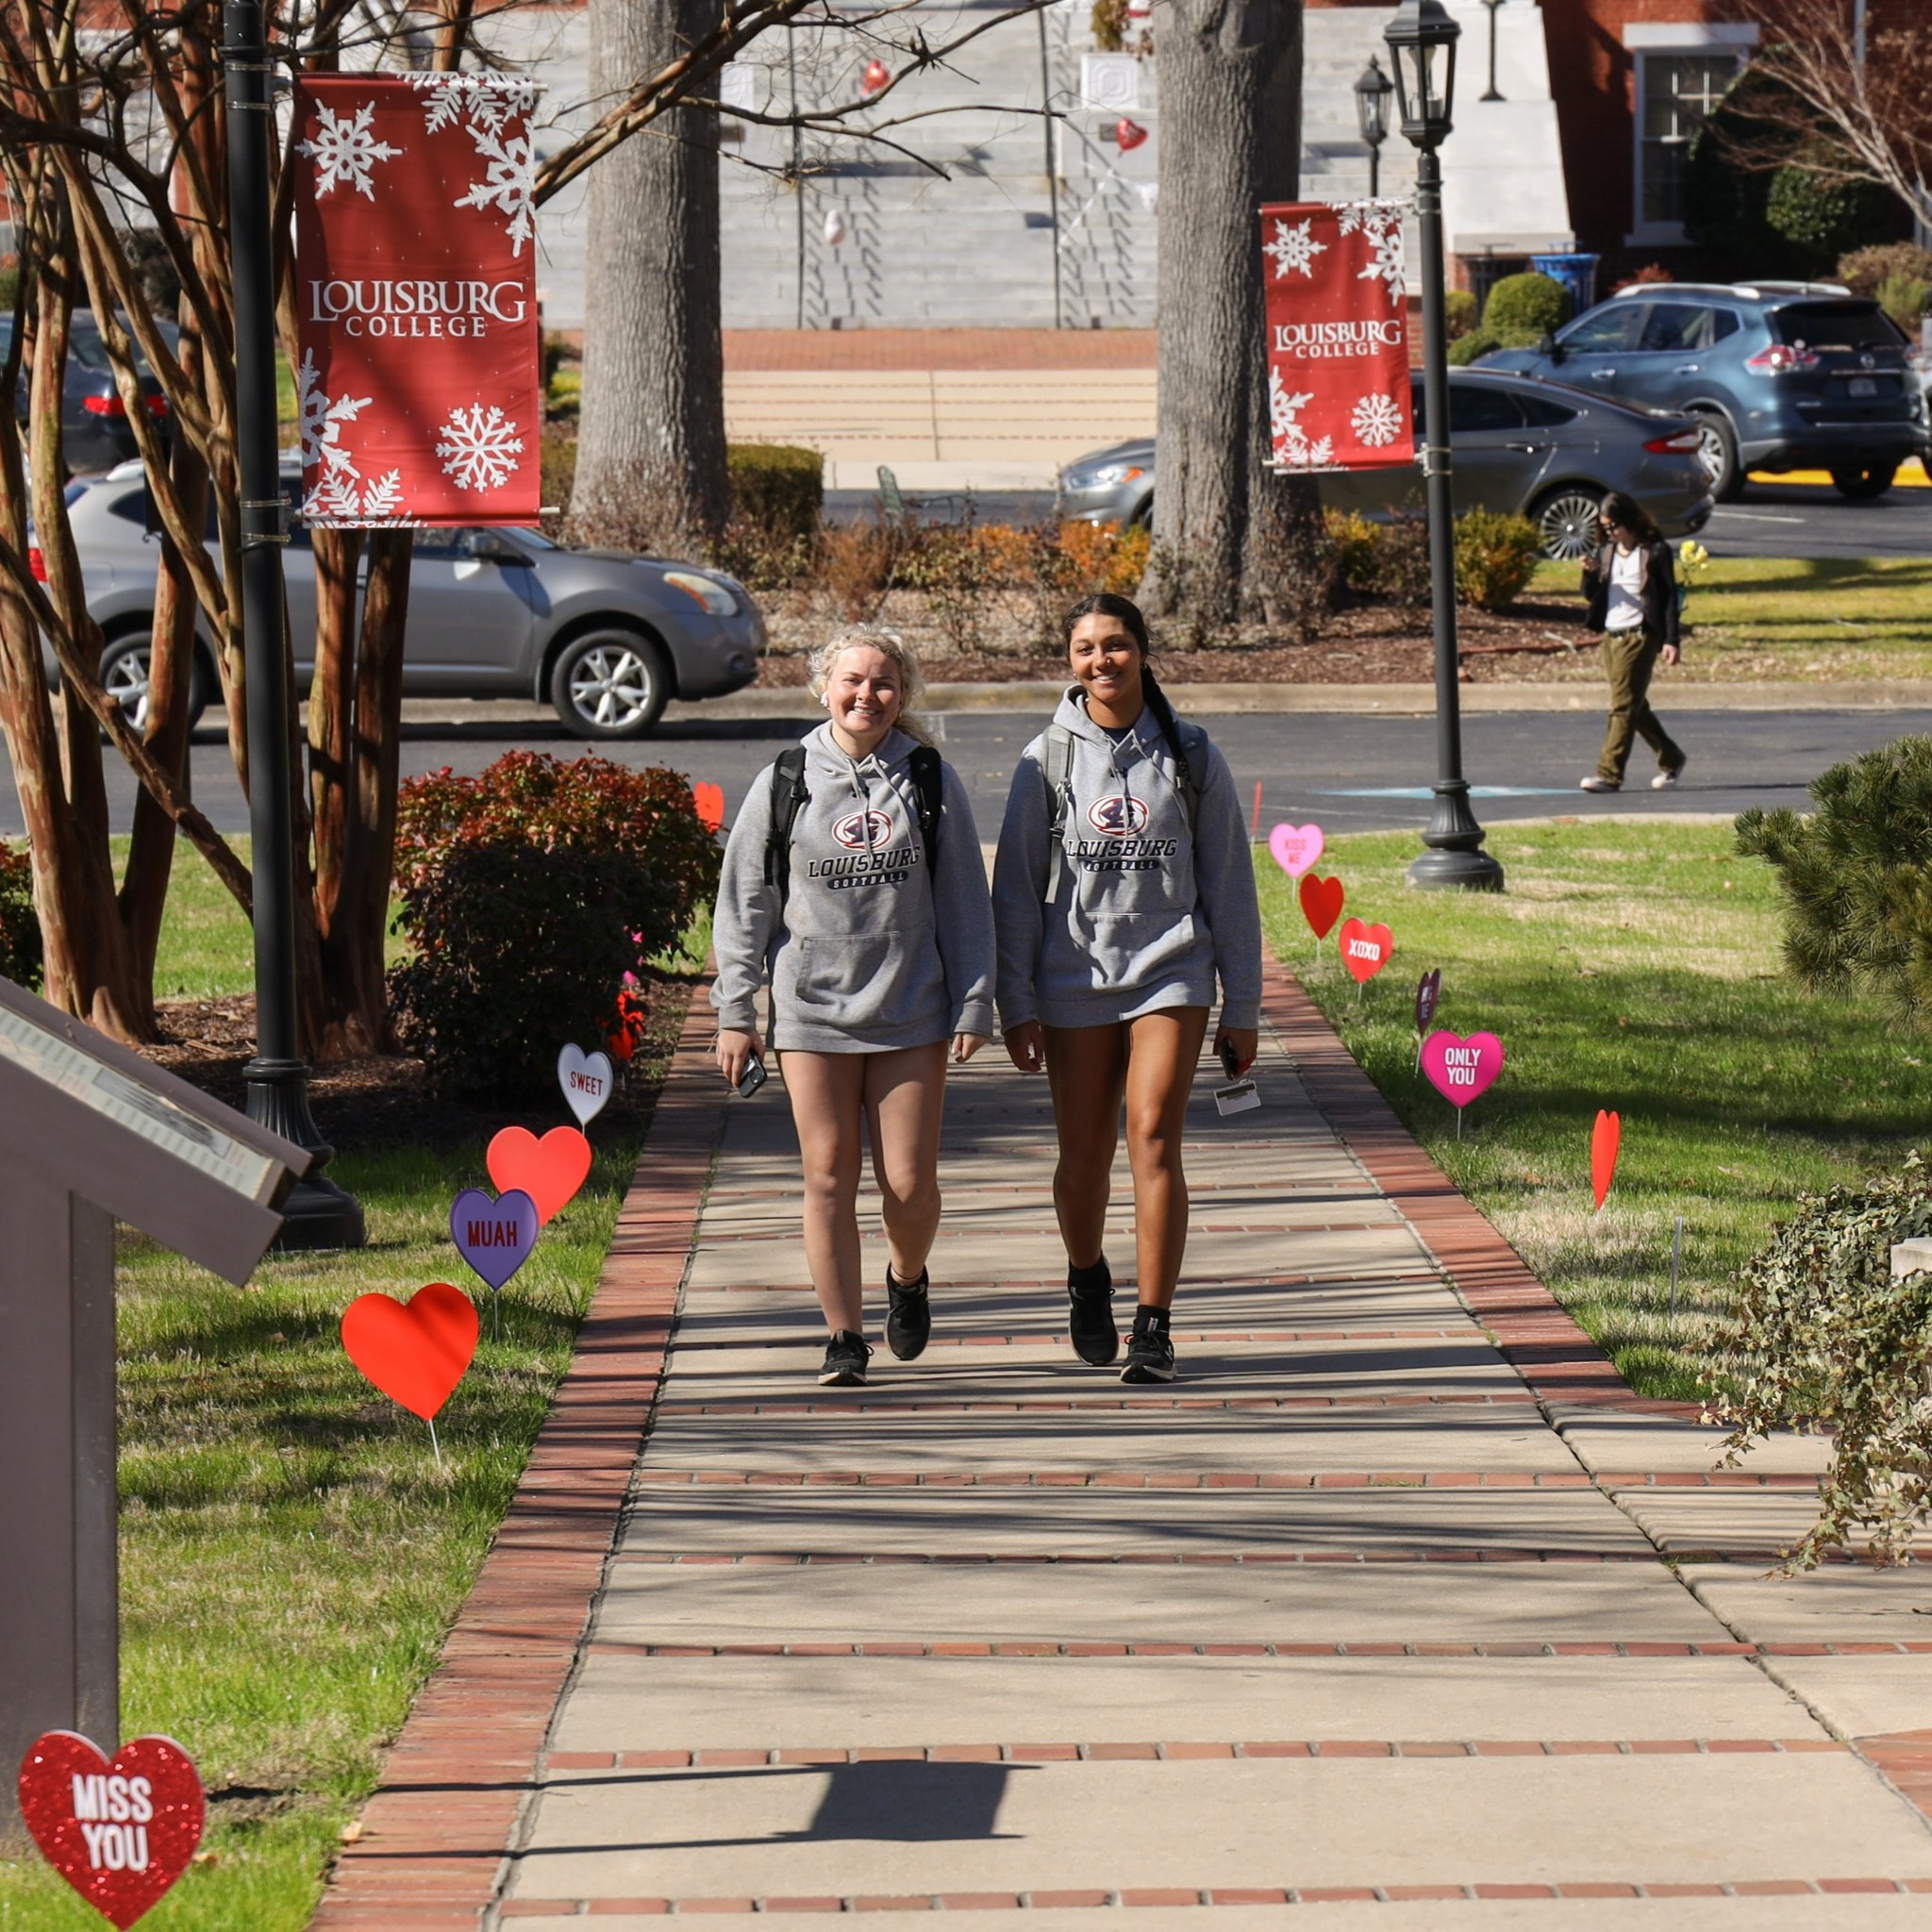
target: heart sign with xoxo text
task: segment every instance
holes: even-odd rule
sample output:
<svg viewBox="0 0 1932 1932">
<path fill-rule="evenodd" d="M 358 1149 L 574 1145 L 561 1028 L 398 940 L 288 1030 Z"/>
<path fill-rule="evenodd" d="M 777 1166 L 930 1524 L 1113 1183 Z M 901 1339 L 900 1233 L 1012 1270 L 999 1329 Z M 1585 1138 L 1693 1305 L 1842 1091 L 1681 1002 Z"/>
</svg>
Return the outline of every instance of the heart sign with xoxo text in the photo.
<svg viewBox="0 0 1932 1932">
<path fill-rule="evenodd" d="M 1316 863 L 1324 848 L 1324 837 L 1321 827 L 1315 824 L 1300 826 L 1281 823 L 1273 827 L 1269 836 L 1270 853 L 1291 878 L 1297 879 Z"/>
<path fill-rule="evenodd" d="M 1344 900 L 1344 887 L 1338 876 L 1324 878 L 1311 873 L 1301 879 L 1298 889 L 1298 899 L 1305 917 L 1318 941 L 1325 939 L 1341 916 Z"/>
<path fill-rule="evenodd" d="M 365 1293 L 350 1303 L 341 1322 L 344 1349 L 364 1378 L 399 1406 L 427 1422 L 441 1410 L 472 1362 L 480 1333 L 479 1318 L 470 1297 L 450 1284 L 436 1282 L 422 1287 L 406 1304 L 381 1293 Z"/>
<path fill-rule="evenodd" d="M 1366 924 L 1357 918 L 1352 917 L 1341 925 L 1338 941 L 1342 964 L 1358 984 L 1365 983 L 1381 972 L 1388 963 L 1392 950 L 1392 933 L 1384 924 Z"/>
<path fill-rule="evenodd" d="M 608 1104 L 613 1088 L 614 1071 L 609 1057 L 600 1050 L 587 1055 L 574 1043 L 566 1045 L 559 1053 L 558 1067 L 559 1085 L 567 1103 L 580 1125 L 586 1125 Z"/>
<path fill-rule="evenodd" d="M 1462 1039 L 1445 1028 L 1430 1034 L 1423 1044 L 1422 1062 L 1424 1074 L 1441 1094 L 1458 1108 L 1466 1108 L 1486 1091 L 1501 1072 L 1504 1061 L 1503 1044 L 1493 1033 L 1480 1032 Z"/>
<path fill-rule="evenodd" d="M 536 1205 L 540 1224 L 546 1224 L 575 1196 L 589 1174 L 592 1158 L 591 1144 L 578 1128 L 563 1126 L 550 1130 L 540 1139 L 523 1126 L 501 1129 L 490 1141 L 486 1154 L 486 1167 L 498 1191 L 522 1190 Z"/>
<path fill-rule="evenodd" d="M 26 1827 L 48 1862 L 96 1910 L 124 1932 L 154 1907 L 187 1867 L 202 1836 L 206 1809 L 202 1786 L 189 1754 L 168 1737 L 151 1736 L 129 1740 L 109 1760 L 86 1738 L 68 1730 L 45 1733 L 29 1747 L 18 1774 L 18 1799 Z"/>
</svg>

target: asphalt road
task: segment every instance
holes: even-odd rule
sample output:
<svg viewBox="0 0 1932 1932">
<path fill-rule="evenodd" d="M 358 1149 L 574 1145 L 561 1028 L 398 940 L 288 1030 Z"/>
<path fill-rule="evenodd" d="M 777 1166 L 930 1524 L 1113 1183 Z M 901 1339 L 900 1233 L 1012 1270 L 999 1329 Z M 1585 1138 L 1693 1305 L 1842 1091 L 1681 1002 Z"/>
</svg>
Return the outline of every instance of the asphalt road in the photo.
<svg viewBox="0 0 1932 1932">
<path fill-rule="evenodd" d="M 1740 502 L 1718 507 L 1701 539 L 1717 556 L 1800 558 L 1924 557 L 1932 553 L 1932 488 L 1896 487 L 1875 504 L 1846 503 L 1830 485 L 1750 484 Z M 1051 492 L 989 492 L 974 499 L 975 513 L 981 522 L 1027 523 L 1048 519 L 1054 507 Z M 878 499 L 870 491 L 827 491 L 826 513 L 834 521 L 858 521 L 874 515 Z"/>
<path fill-rule="evenodd" d="M 1659 692 L 1664 717 L 1690 759 L 1685 781 L 1669 793 L 1647 789 L 1653 768 L 1640 744 L 1625 792 L 1599 797 L 1575 789 L 1593 763 L 1602 730 L 1601 711 L 1473 715 L 1464 720 L 1465 767 L 1482 821 L 1654 810 L 1733 815 L 1750 805 L 1804 805 L 1808 783 L 1826 767 L 1901 735 L 1932 733 L 1932 711 L 1669 711 L 1667 690 Z M 1205 721 L 1229 762 L 1246 808 L 1261 785 L 1261 823 L 1315 821 L 1332 831 L 1418 827 L 1426 821 L 1435 758 L 1433 722 L 1427 718 L 1242 715 Z M 627 765 L 662 764 L 722 786 L 732 813 L 756 777 L 811 721 L 803 708 L 796 720 L 694 721 L 667 724 L 648 742 L 609 749 Z M 1047 722 L 1044 713 L 950 713 L 936 719 L 945 753 L 969 787 L 982 839 L 995 837 L 1012 770 L 1022 748 Z M 527 744 L 568 759 L 585 748 L 550 724 L 508 722 L 499 725 L 407 727 L 401 766 L 405 776 L 441 768 L 473 774 L 513 746 Z M 192 758 L 193 793 L 222 831 L 244 831 L 247 817 L 223 737 L 204 725 Z M 116 830 L 128 829 L 134 787 L 117 759 L 109 759 L 109 783 Z M 22 830 L 15 790 L 0 753 L 0 834 Z"/>
</svg>

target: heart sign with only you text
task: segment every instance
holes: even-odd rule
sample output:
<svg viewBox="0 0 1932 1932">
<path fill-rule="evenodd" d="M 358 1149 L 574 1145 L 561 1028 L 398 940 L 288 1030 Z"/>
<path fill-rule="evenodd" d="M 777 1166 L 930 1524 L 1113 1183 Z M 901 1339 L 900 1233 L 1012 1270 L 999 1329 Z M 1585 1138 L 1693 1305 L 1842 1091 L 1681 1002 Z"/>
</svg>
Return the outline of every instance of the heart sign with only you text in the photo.
<svg viewBox="0 0 1932 1932">
<path fill-rule="evenodd" d="M 1504 1050 L 1500 1040 L 1491 1032 L 1478 1032 L 1464 1039 L 1444 1028 L 1430 1034 L 1422 1046 L 1423 1070 L 1433 1086 L 1458 1109 L 1468 1107 L 1491 1086 L 1503 1069 Z"/>
</svg>

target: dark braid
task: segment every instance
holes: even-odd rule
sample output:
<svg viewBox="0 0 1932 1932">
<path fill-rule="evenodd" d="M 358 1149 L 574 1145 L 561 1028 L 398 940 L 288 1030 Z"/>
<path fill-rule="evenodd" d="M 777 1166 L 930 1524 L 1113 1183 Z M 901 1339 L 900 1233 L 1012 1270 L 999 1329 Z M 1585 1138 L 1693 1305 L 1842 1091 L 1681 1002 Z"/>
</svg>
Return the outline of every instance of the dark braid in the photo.
<svg viewBox="0 0 1932 1932">
<path fill-rule="evenodd" d="M 1070 645 L 1074 628 L 1082 618 L 1095 613 L 1116 618 L 1127 630 L 1141 649 L 1143 697 L 1154 715 L 1174 759 L 1181 787 L 1185 791 L 1191 778 L 1189 762 L 1183 750 L 1175 712 L 1148 663 L 1151 653 L 1146 618 L 1133 601 L 1118 593 L 1099 592 L 1082 599 L 1068 612 L 1063 624 L 1063 643 Z"/>
<path fill-rule="evenodd" d="M 1190 764 L 1182 746 L 1176 715 L 1170 701 L 1149 667 L 1142 665 L 1142 687 L 1145 702 L 1154 714 L 1175 764 L 1179 787 L 1184 793 L 1191 783 Z"/>
</svg>

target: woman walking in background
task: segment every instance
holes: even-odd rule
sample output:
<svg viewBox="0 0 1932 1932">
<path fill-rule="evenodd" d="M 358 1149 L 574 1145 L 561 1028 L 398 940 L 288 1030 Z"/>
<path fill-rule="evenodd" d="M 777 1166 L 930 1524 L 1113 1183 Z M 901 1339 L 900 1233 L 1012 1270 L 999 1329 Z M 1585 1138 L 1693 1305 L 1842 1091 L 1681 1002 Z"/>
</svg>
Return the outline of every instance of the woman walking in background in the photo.
<svg viewBox="0 0 1932 1932">
<path fill-rule="evenodd" d="M 1595 773 L 1581 781 L 1581 790 L 1598 793 L 1621 791 L 1634 736 L 1640 736 L 1657 752 L 1661 768 L 1651 788 L 1666 790 L 1676 785 L 1687 759 L 1648 703 L 1648 689 L 1657 661 L 1674 666 L 1680 656 L 1679 610 L 1674 555 L 1652 517 L 1629 495 L 1614 491 L 1604 499 L 1600 515 L 1601 548 L 1583 561 L 1583 589 L 1589 600 L 1586 626 L 1603 634 L 1604 661 L 1611 696 L 1607 733 Z"/>
<path fill-rule="evenodd" d="M 1249 841 L 1226 764 L 1203 731 L 1177 719 L 1149 669 L 1145 619 L 1127 598 L 1103 593 L 1075 605 L 1064 626 L 1073 682 L 1049 729 L 1026 747 L 1012 781 L 996 858 L 994 898 L 999 951 L 998 1004 L 1008 1051 L 1018 1068 L 1048 1073 L 1060 1148 L 1053 1195 L 1068 1256 L 1071 1341 L 1083 1361 L 1105 1366 L 1120 1354 L 1103 1238 L 1124 1102 L 1133 1178 L 1139 1299 L 1122 1380 L 1171 1382 L 1175 1373 L 1169 1317 L 1185 1253 L 1189 1203 L 1182 1160 L 1183 1122 L 1219 976 L 1223 1006 L 1214 1049 L 1231 1075 L 1251 1066 L 1257 1049 L 1261 938 Z"/>
<path fill-rule="evenodd" d="M 808 1266 L 830 1333 L 819 1382 L 841 1387 L 864 1384 L 871 1353 L 863 1335 L 861 1249 L 856 1211 L 863 1136 L 869 1138 L 889 1246 L 887 1342 L 901 1360 L 921 1355 L 931 1332 L 927 1260 L 941 1212 L 937 1170 L 947 1047 L 963 1062 L 991 1037 L 994 938 L 981 850 L 965 790 L 910 714 L 921 687 L 916 658 L 896 634 L 864 625 L 839 634 L 811 658 L 811 690 L 831 715 L 752 787 L 728 840 L 715 915 L 717 1058 L 724 1078 L 739 1087 L 761 1061 L 755 996 L 769 974 L 772 1035 L 797 1128 L 805 1176 L 805 1239 Z"/>
</svg>

